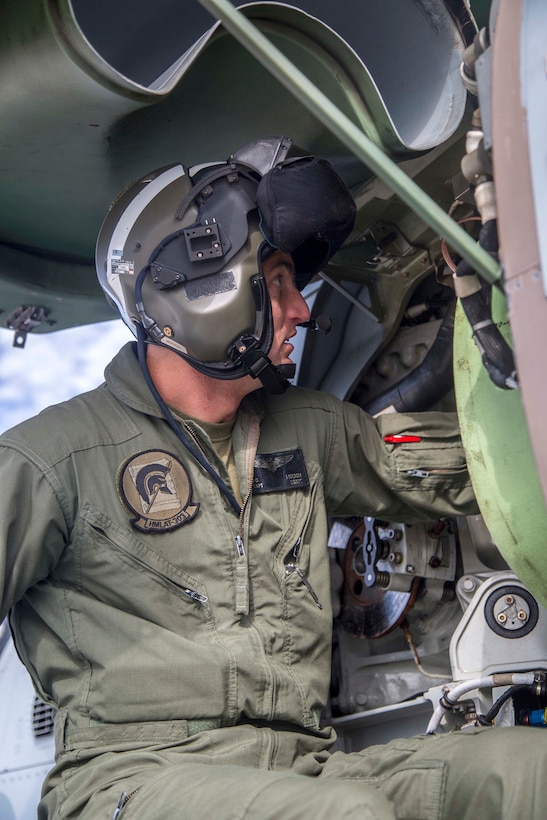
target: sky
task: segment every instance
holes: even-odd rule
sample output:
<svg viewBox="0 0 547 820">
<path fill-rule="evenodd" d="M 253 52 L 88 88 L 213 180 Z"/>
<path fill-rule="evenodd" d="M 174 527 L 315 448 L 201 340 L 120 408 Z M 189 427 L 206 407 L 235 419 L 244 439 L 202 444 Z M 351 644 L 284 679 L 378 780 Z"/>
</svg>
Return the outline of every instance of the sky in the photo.
<svg viewBox="0 0 547 820">
<path fill-rule="evenodd" d="M 0 328 L 0 433 L 35 414 L 46 407 L 93 388 L 103 381 L 104 368 L 123 344 L 133 338 L 130 332 L 121 320 L 117 320 L 54 332 L 38 334 L 28 333 L 25 348 L 13 348 L 13 332 Z"/>
<path fill-rule="evenodd" d="M 103 382 L 104 369 L 119 349 L 134 338 L 121 319 L 46 333 L 28 333 L 24 349 L 13 347 L 14 332 L 0 327 L 0 433 L 34 415 L 44 408 L 91 389 Z M 301 331 L 293 341 L 295 348 L 293 359 L 299 361 L 305 334 Z"/>
</svg>

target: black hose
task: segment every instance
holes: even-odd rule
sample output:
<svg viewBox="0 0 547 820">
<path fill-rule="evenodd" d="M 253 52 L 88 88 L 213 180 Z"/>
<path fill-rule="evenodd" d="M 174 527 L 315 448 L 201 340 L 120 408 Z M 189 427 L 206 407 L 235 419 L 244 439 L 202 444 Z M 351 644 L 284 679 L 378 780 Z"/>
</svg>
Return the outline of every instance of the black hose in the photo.
<svg viewBox="0 0 547 820">
<path fill-rule="evenodd" d="M 369 414 L 374 415 L 391 406 L 398 412 L 414 412 L 427 409 L 447 394 L 453 385 L 453 373 L 452 366 L 455 305 L 455 301 L 449 308 L 442 322 L 434 342 L 421 364 L 394 386 L 365 404 L 364 408 Z"/>
<path fill-rule="evenodd" d="M 477 715 L 477 724 L 484 726 L 491 726 L 494 719 L 499 712 L 502 706 L 509 698 L 514 696 L 518 692 L 524 690 L 533 692 L 534 686 L 524 685 L 514 685 L 509 688 L 502 694 L 485 715 L 481 714 Z"/>
<path fill-rule="evenodd" d="M 475 271 L 466 260 L 462 260 L 457 266 L 455 273 L 456 277 L 474 276 L 477 280 L 477 290 L 460 298 L 462 307 L 471 327 L 476 344 L 480 352 L 483 364 L 494 384 L 504 390 L 517 387 L 517 377 L 513 351 L 491 318 L 491 295 L 492 285 L 477 276 Z M 497 256 L 498 242 L 496 220 L 491 220 L 482 226 L 479 236 L 479 244 L 493 256 Z"/>
</svg>

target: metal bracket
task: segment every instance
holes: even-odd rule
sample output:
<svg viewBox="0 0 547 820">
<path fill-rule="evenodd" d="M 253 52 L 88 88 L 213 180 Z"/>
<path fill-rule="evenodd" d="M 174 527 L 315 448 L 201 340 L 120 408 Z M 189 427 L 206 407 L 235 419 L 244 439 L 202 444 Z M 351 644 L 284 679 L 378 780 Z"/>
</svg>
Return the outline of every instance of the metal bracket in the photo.
<svg viewBox="0 0 547 820">
<path fill-rule="evenodd" d="M 353 571 L 362 576 L 366 587 L 370 588 L 374 585 L 376 577 L 376 563 L 378 556 L 378 547 L 374 527 L 375 519 L 372 517 L 364 517 L 365 531 L 363 541 L 355 553 L 353 560 Z"/>
<path fill-rule="evenodd" d="M 210 223 L 207 219 L 201 223 L 185 229 L 184 234 L 188 255 L 191 262 L 201 262 L 208 261 L 212 258 L 224 256 L 228 248 L 221 235 L 220 228 L 213 218 Z"/>
<path fill-rule="evenodd" d="M 15 331 L 14 335 L 13 346 L 21 348 L 25 346 L 27 334 L 44 321 L 49 314 L 49 310 L 43 306 L 29 305 L 17 306 L 6 318 L 6 327 L 11 330 Z"/>
</svg>

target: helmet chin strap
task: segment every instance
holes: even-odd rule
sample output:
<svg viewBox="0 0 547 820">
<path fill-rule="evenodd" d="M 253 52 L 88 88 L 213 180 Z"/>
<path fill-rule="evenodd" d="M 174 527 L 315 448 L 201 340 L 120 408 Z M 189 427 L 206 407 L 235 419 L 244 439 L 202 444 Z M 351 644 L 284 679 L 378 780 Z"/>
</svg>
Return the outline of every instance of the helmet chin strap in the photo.
<svg viewBox="0 0 547 820">
<path fill-rule="evenodd" d="M 240 360 L 246 372 L 254 378 L 258 378 L 269 393 L 278 394 L 284 393 L 289 385 L 289 380 L 294 377 L 296 366 L 293 364 L 288 364 L 276 366 L 271 361 L 267 355 L 255 347 L 249 346 L 246 351 L 240 354 Z"/>
<path fill-rule="evenodd" d="M 289 380 L 294 377 L 296 368 L 295 365 L 283 365 L 275 366 L 268 358 L 268 363 L 260 373 L 259 378 L 265 388 L 269 393 L 276 394 L 284 393 L 290 385 Z"/>
</svg>

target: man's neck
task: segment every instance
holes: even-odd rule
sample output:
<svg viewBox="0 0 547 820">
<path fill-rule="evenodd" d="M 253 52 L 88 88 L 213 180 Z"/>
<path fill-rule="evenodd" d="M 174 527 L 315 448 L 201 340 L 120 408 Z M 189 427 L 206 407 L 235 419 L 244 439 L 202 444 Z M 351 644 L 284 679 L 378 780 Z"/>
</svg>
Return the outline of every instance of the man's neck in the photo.
<svg viewBox="0 0 547 820">
<path fill-rule="evenodd" d="M 243 397 L 261 387 L 260 382 L 248 376 L 234 380 L 224 380 L 212 378 L 196 370 L 175 352 L 163 347 L 151 344 L 147 346 L 147 362 L 151 377 L 162 398 L 167 404 L 185 414 L 206 422 L 218 423 L 234 420 Z"/>
</svg>

